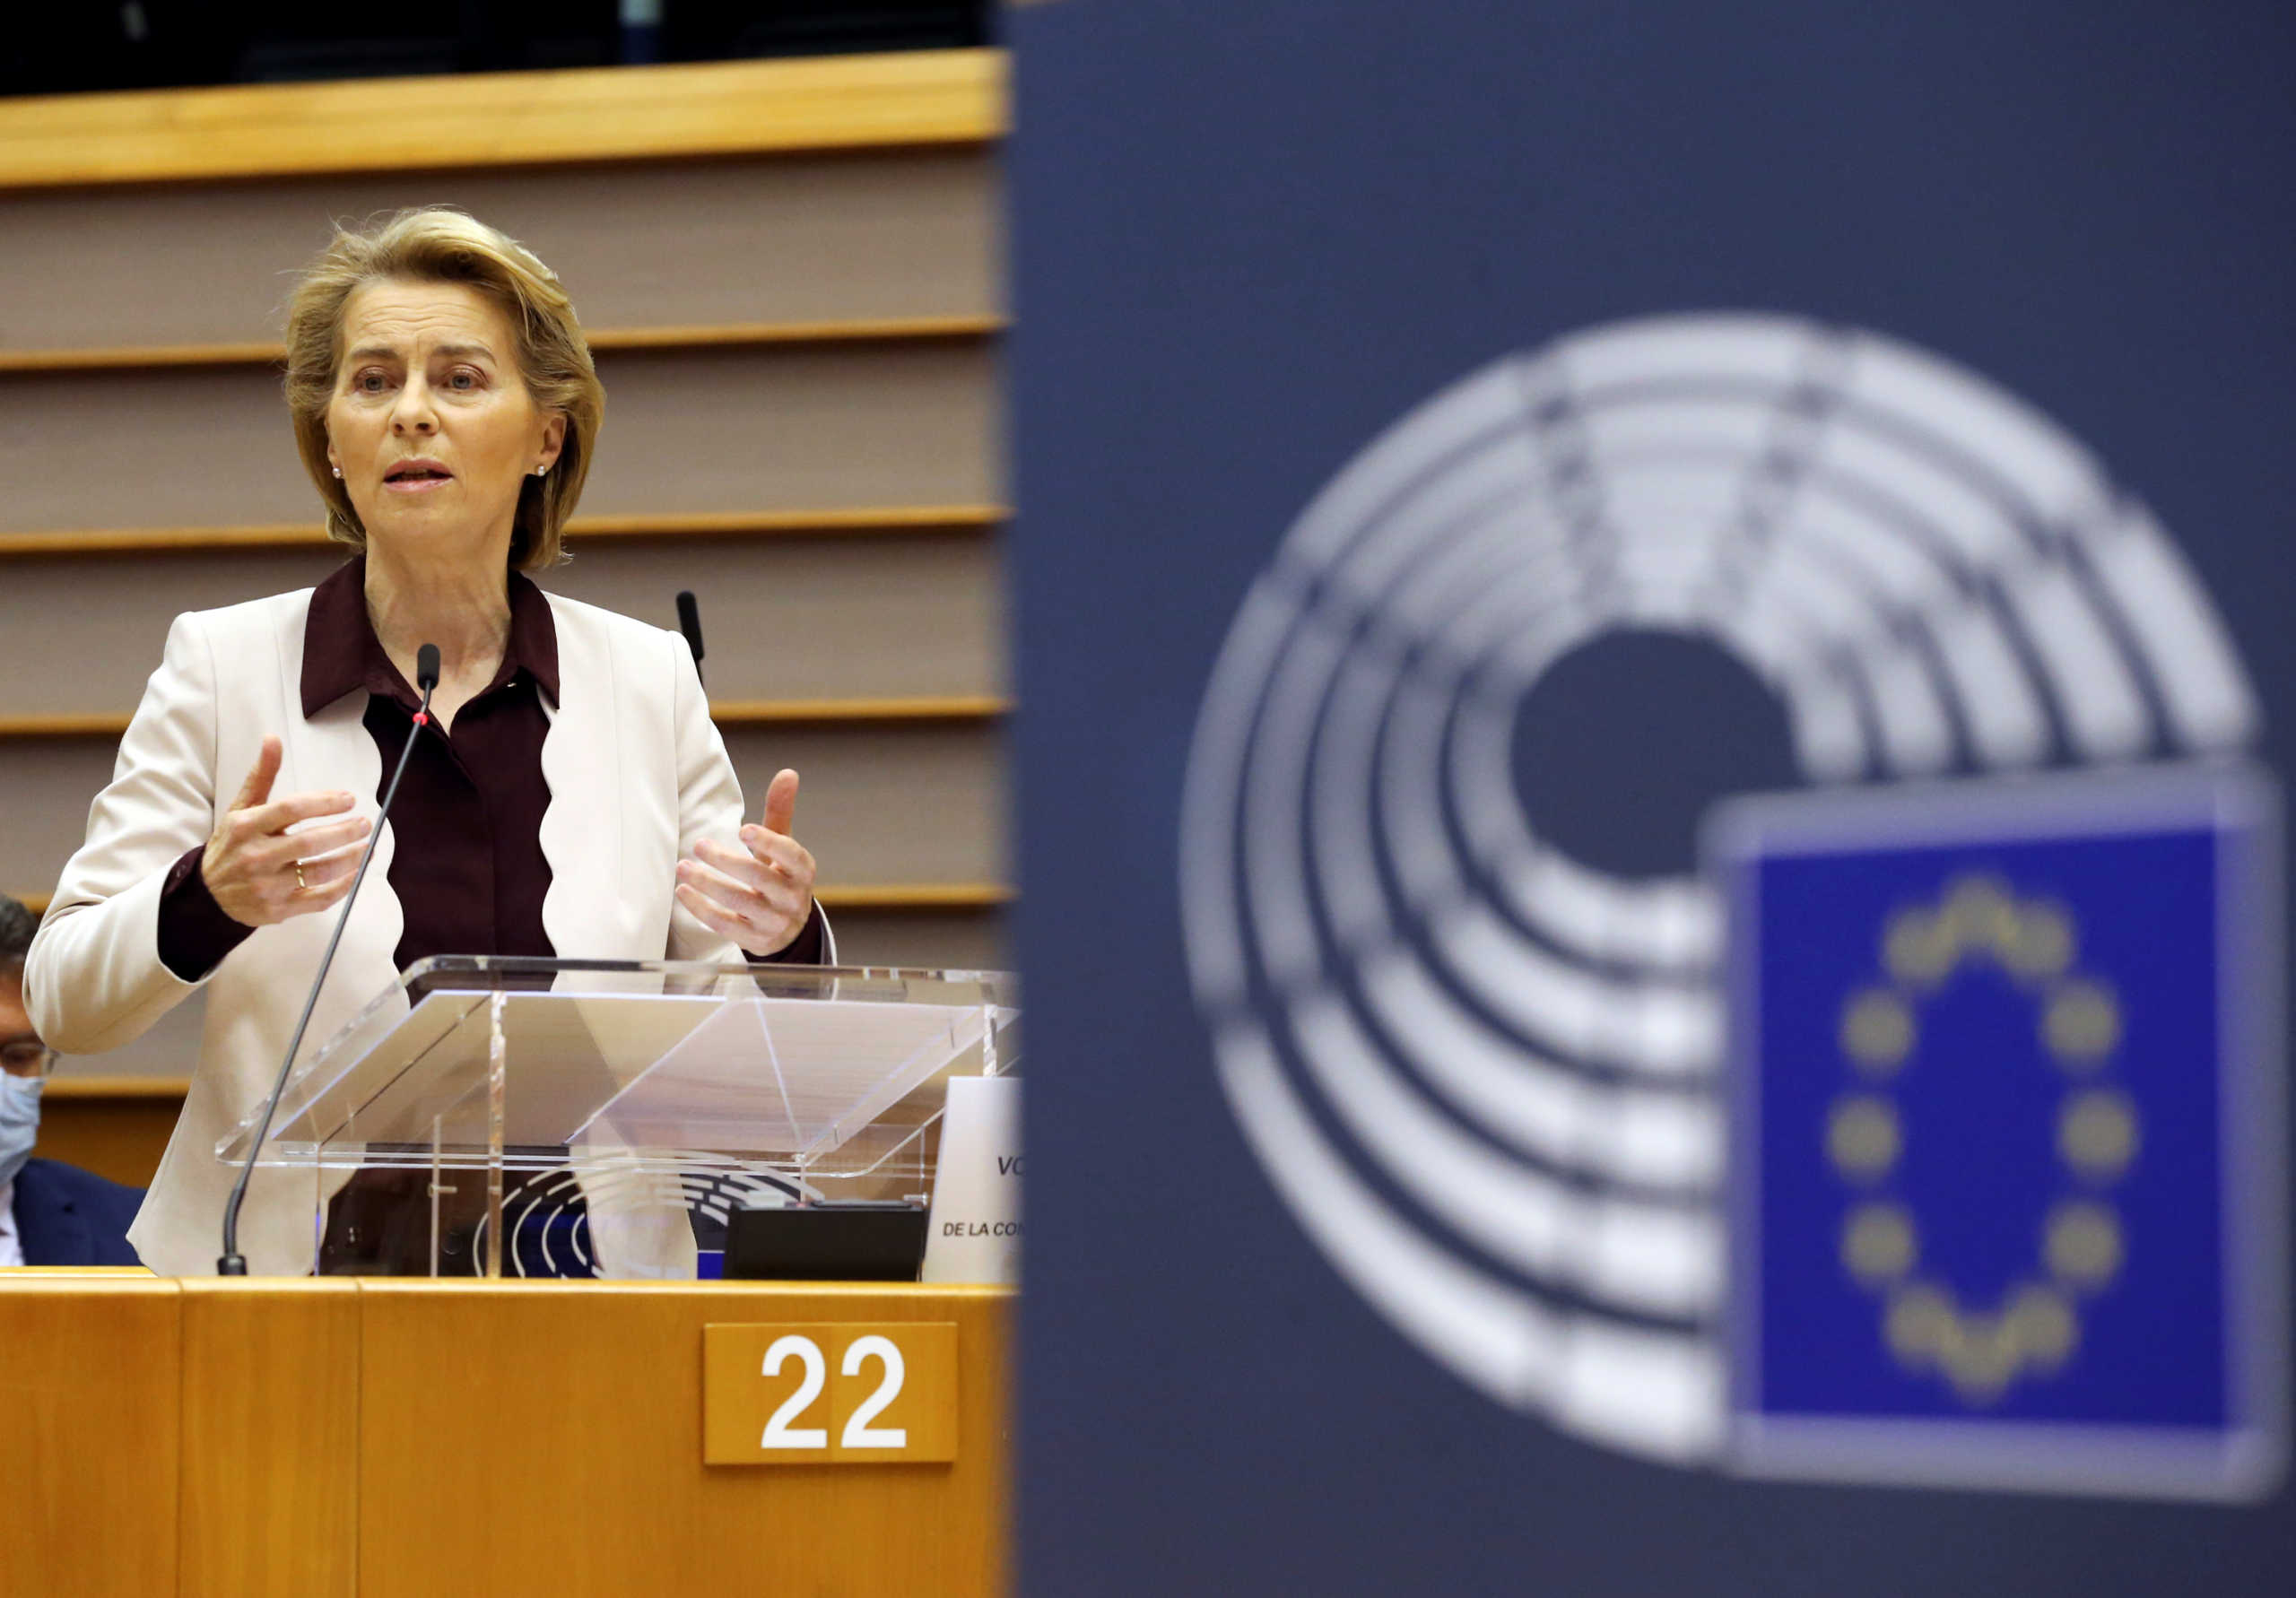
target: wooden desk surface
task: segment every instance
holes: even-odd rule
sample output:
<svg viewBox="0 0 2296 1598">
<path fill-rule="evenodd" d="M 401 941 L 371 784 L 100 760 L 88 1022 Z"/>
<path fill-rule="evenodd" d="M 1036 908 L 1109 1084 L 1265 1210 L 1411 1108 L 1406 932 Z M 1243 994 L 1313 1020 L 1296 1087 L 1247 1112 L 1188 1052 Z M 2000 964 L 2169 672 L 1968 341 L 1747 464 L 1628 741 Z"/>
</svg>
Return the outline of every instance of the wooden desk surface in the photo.
<svg viewBox="0 0 2296 1598">
<path fill-rule="evenodd" d="M 1013 1297 L 1003 1290 L 827 1284 L 500 1284 L 373 1279 L 177 1281 L 126 1273 L 0 1272 L 0 1435 L 19 1440 L 15 1525 L 0 1542 L 0 1593 L 389 1598 L 399 1594 L 606 1594 L 749 1592 L 971 1595 L 1004 1592 L 1010 1496 L 1005 1360 Z M 813 1323 L 948 1321 L 959 1325 L 961 1451 L 952 1465 L 711 1467 L 701 1464 L 701 1327 L 712 1322 Z"/>
</svg>

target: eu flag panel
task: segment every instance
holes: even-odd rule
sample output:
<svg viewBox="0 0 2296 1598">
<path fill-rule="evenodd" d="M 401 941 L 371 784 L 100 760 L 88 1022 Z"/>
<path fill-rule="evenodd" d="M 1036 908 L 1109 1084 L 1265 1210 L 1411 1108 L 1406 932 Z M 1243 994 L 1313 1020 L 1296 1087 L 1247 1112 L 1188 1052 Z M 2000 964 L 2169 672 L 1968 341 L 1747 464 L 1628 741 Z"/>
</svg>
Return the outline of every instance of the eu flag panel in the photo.
<svg viewBox="0 0 2296 1598">
<path fill-rule="evenodd" d="M 2275 1151 L 2276 1036 L 2266 1017 L 2273 812 L 2264 779 L 2239 768 L 1738 801 L 1711 832 L 1731 921 L 1733 1283 L 1729 1360 L 1735 1463 L 1750 1472 L 2211 1494 L 2243 1491 L 2277 1459 L 2281 1246 L 2258 1174 Z"/>
</svg>

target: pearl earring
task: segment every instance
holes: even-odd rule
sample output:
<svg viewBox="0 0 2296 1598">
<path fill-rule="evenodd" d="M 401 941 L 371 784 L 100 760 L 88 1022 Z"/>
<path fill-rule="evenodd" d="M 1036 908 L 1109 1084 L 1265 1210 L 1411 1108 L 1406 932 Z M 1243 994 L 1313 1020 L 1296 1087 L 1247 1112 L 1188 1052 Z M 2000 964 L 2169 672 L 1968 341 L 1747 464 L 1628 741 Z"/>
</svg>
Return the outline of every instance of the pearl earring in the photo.
<svg viewBox="0 0 2296 1598">
<path fill-rule="evenodd" d="M 337 465 L 331 468 L 333 474 L 336 479 L 341 479 L 343 475 L 341 466 Z"/>
</svg>

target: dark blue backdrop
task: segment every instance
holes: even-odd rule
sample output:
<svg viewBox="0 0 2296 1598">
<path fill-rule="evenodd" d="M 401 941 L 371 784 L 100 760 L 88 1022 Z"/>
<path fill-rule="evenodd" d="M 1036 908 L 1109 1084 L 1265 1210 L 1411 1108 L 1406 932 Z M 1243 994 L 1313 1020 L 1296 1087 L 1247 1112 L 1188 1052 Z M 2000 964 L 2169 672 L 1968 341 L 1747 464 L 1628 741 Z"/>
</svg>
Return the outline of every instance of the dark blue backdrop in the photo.
<svg viewBox="0 0 2296 1598">
<path fill-rule="evenodd" d="M 1733 5 L 1332 0 L 1063 0 L 1012 13 L 1017 65 L 1015 358 L 1022 962 L 1031 1006 L 1031 1243 L 1022 1371 L 1022 1572 L 1028 1594 L 1488 1592 L 1605 1594 L 2273 1593 L 2296 1591 L 2296 1503 L 2214 1508 L 1926 1491 L 1760 1486 L 1641 1463 L 1567 1440 L 1463 1388 L 1377 1319 L 1304 1239 L 1244 1147 L 1216 1085 L 1183 975 L 1176 870 L 1181 776 L 1202 690 L 1240 595 L 1310 495 L 1405 410 L 1489 359 L 1588 325 L 1663 310 L 1765 308 L 1866 326 L 1926 346 L 1994 379 L 2055 417 L 2158 511 L 2222 610 L 2266 702 L 2268 760 L 2283 771 L 2292 668 L 2286 541 L 2296 488 L 2291 266 L 2296 266 L 2296 8 L 2263 0 L 2178 4 L 2020 0 L 1912 7 L 1754 0 Z M 1623 858 L 1683 798 L 1622 787 L 1603 814 Z"/>
</svg>

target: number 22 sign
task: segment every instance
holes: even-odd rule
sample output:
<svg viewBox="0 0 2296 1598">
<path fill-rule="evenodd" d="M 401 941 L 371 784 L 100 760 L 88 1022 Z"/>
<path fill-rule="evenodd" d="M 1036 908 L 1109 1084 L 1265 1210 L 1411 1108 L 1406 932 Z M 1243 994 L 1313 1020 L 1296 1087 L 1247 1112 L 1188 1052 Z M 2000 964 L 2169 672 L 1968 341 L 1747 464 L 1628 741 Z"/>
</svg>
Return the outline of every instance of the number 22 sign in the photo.
<svg viewBox="0 0 2296 1598">
<path fill-rule="evenodd" d="M 942 1463 L 954 1460 L 957 1443 L 957 1326 L 942 1323 L 709 1324 L 703 1329 L 703 1460 L 707 1464 Z"/>
</svg>

